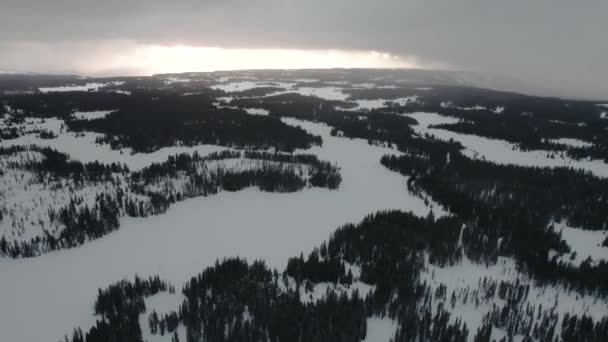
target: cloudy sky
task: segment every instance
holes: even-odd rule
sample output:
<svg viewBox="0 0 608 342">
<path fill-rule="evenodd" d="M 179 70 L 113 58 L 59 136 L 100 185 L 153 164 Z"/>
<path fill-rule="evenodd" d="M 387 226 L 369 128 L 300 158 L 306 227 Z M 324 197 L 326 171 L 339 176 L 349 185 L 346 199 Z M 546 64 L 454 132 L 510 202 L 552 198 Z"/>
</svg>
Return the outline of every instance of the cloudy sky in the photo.
<svg viewBox="0 0 608 342">
<path fill-rule="evenodd" d="M 526 82 L 574 96 L 608 98 L 608 0 L 567 1 L 563 0 L 324 0 L 194 0 L 176 1 L 154 0 L 0 0 L 0 70 L 47 72 L 73 72 L 82 74 L 101 75 L 255 68 L 351 67 L 413 67 L 457 69 L 496 73 L 521 79 Z"/>
</svg>

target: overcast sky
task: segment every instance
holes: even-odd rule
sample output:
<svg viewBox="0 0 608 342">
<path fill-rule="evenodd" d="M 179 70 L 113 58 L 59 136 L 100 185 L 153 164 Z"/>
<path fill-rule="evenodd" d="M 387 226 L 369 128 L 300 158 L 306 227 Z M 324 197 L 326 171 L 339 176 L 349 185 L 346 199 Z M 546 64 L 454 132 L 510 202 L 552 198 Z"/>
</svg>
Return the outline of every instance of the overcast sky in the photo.
<svg viewBox="0 0 608 342">
<path fill-rule="evenodd" d="M 94 60 L 107 73 L 134 72 L 112 62 L 120 56 L 135 56 L 131 50 L 144 46 L 182 46 L 250 49 L 289 49 L 306 50 L 377 51 L 384 52 L 423 67 L 443 67 L 500 73 L 576 96 L 608 98 L 608 1 L 604 0 L 496 0 L 227 0 L 145 1 L 125 0 L 0 0 L 0 70 L 64 72 L 68 71 L 86 73 L 86 61 Z M 243 67 L 247 67 L 247 57 L 243 56 Z"/>
</svg>

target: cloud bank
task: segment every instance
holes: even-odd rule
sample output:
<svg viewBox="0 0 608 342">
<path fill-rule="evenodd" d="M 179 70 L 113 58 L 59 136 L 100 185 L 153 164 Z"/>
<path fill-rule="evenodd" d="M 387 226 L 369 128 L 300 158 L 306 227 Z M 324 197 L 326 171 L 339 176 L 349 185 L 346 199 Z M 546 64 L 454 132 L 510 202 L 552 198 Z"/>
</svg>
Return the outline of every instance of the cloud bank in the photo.
<svg viewBox="0 0 608 342">
<path fill-rule="evenodd" d="M 329 51 L 379 51 L 396 56 L 406 61 L 416 60 L 420 65 L 441 65 L 460 69 L 499 73 L 518 78 L 576 96 L 608 98 L 608 65 L 605 61 L 608 51 L 605 39 L 608 35 L 608 2 L 601 0 L 578 2 L 561 0 L 511 1 L 468 0 L 454 1 L 422 0 L 307 0 L 210 0 L 162 1 L 111 0 L 107 1 L 71 0 L 38 1 L 28 0 L 4 0 L 0 14 L 0 69 L 23 67 L 79 71 L 82 67 L 74 60 L 90 57 L 92 51 L 114 56 L 134 46 L 172 46 L 219 47 L 227 49 L 279 49 Z M 24 58 L 23 54 L 37 52 L 39 56 Z M 54 53 L 44 55 L 45 50 Z"/>
</svg>

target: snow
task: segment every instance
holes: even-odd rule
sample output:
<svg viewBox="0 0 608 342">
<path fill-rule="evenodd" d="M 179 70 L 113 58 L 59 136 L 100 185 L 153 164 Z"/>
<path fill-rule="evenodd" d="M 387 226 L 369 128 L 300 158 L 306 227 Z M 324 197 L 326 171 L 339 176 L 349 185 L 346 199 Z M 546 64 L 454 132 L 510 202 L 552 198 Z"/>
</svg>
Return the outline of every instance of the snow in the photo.
<svg viewBox="0 0 608 342">
<path fill-rule="evenodd" d="M 300 94 L 304 96 L 313 96 L 327 100 L 334 101 L 344 101 L 348 99 L 349 95 L 343 92 L 342 88 L 332 87 L 322 87 L 318 88 L 312 87 L 298 87 L 300 88 L 289 89 L 284 91 L 280 91 L 269 94 L 266 96 L 272 96 L 284 94 L 289 93 L 296 93 Z"/>
<path fill-rule="evenodd" d="M 525 274 L 519 272 L 513 259 L 500 256 L 496 264 L 487 266 L 475 263 L 463 256 L 462 263 L 453 266 L 441 267 L 430 264 L 427 255 L 426 268 L 421 274 L 421 282 L 425 282 L 432 287 L 432 292 L 442 284 L 446 286 L 446 296 L 444 300 L 434 297 L 433 310 L 434 314 L 439 303 L 443 303 L 443 308 L 452 314 L 450 322 L 455 322 L 459 318 L 466 324 L 469 330 L 469 341 L 473 341 L 476 330 L 481 325 L 484 315 L 491 311 L 494 305 L 500 309 L 508 303 L 499 298 L 497 290 L 493 297 L 483 299 L 485 291 L 481 290 L 484 279 L 499 283 L 502 281 L 514 284 L 519 281 L 520 284 L 528 284 L 530 288 L 529 295 L 517 309 L 525 312 L 527 304 L 532 306 L 532 312 L 537 311 L 539 306 L 544 310 L 549 310 L 559 316 L 558 333 L 561 326 L 561 319 L 567 313 L 580 315 L 585 314 L 596 320 L 600 320 L 608 314 L 606 307 L 607 303 L 606 299 L 598 299 L 596 294 L 581 294 L 569 291 L 560 285 L 553 285 L 539 286 Z M 450 304 L 452 291 L 457 296 L 454 307 Z"/>
<path fill-rule="evenodd" d="M 597 104 L 597 106 L 604 107 L 608 108 L 608 104 Z"/>
<path fill-rule="evenodd" d="M 56 92 L 79 91 L 89 91 L 91 90 L 96 91 L 103 87 L 110 85 L 121 85 L 125 82 L 115 82 L 103 83 L 91 82 L 84 85 L 68 85 L 56 87 L 40 87 L 39 90 L 43 93 Z"/>
<path fill-rule="evenodd" d="M 339 190 L 313 188 L 294 193 L 268 193 L 252 188 L 237 192 L 222 192 L 214 196 L 194 198 L 174 204 L 164 215 L 142 218 L 122 218 L 120 230 L 80 247 L 53 252 L 40 257 L 27 259 L 0 259 L 0 304 L 0 331 L 12 342 L 59 340 L 77 326 L 87 329 L 96 322 L 91 310 L 98 290 L 124 278 L 132 279 L 136 273 L 143 277 L 156 274 L 172 283 L 178 289 L 193 276 L 223 257 L 241 256 L 249 260 L 264 259 L 270 267 L 284 269 L 289 258 L 302 252 L 307 253 L 327 239 L 334 230 L 348 222 L 358 222 L 365 216 L 378 210 L 391 209 L 412 210 L 416 215 L 426 216 L 430 210 L 421 199 L 410 194 L 406 189 L 406 178 L 383 167 L 378 161 L 383 154 L 399 154 L 394 149 L 369 145 L 365 140 L 331 137 L 329 126 L 290 119 L 283 119 L 286 123 L 300 126 L 312 133 L 322 135 L 324 144 L 301 152 L 317 154 L 320 159 L 336 162 L 340 168 L 343 180 Z M 81 157 L 94 158 L 85 150 L 90 150 L 92 145 L 82 144 L 80 139 L 73 139 L 70 144 L 85 145 Z M 431 202 L 436 217 L 446 213 L 438 206 Z M 125 156 L 125 161 L 135 158 L 151 159 L 148 155 Z M 117 156 L 107 152 L 98 156 L 102 160 Z M 23 329 L 23 322 L 27 322 L 36 329 Z M 74 147 L 61 145 L 64 150 Z M 154 158 L 163 159 L 157 153 Z"/>
<path fill-rule="evenodd" d="M 265 116 L 269 115 L 269 111 L 265 109 L 259 108 L 244 108 L 244 109 L 248 114 L 253 115 L 260 115 Z"/>
<path fill-rule="evenodd" d="M 600 114 L 600 118 L 603 119 L 608 119 L 608 112 L 603 112 Z"/>
<path fill-rule="evenodd" d="M 462 144 L 465 148 L 461 153 L 470 158 L 486 160 L 499 164 L 510 164 L 523 166 L 540 167 L 571 167 L 591 172 L 599 177 L 608 178 L 608 165 L 600 160 L 577 160 L 556 154 L 553 159 L 549 157 L 550 152 L 541 150 L 525 151 L 518 149 L 515 145 L 503 140 L 491 139 L 475 135 L 457 133 L 443 129 L 431 128 L 432 125 L 444 124 L 451 124 L 459 122 L 458 118 L 444 116 L 434 113 L 420 113 L 406 114 L 417 120 L 419 124 L 412 126 L 419 136 L 432 135 L 441 140 L 448 141 L 453 140 Z"/>
<path fill-rule="evenodd" d="M 418 87 L 413 89 L 424 91 L 429 91 L 433 89 L 432 87 Z"/>
<path fill-rule="evenodd" d="M 599 230 L 597 231 L 585 230 L 568 226 L 564 223 L 555 223 L 554 221 L 553 225 L 556 232 L 561 232 L 562 238 L 571 247 L 571 252 L 558 256 L 558 261 L 578 266 L 587 259 L 591 258 L 593 264 L 597 264 L 600 260 L 608 261 L 608 247 L 603 247 L 602 243 L 608 236 L 608 232 Z M 551 256 L 555 255 L 555 251 Z"/>
<path fill-rule="evenodd" d="M 353 111 L 369 111 L 389 106 L 405 106 L 411 103 L 415 103 L 419 97 L 416 96 L 411 96 L 394 99 L 385 99 L 363 100 L 359 100 L 349 101 L 357 103 L 357 107 L 345 109 L 341 108 L 342 110 Z"/>
<path fill-rule="evenodd" d="M 458 109 L 468 111 L 473 111 L 486 110 L 487 108 L 483 106 L 477 105 L 469 107 L 457 107 Z"/>
<path fill-rule="evenodd" d="M 76 119 L 81 120 L 92 120 L 97 119 L 104 118 L 111 113 L 115 111 L 116 110 L 111 110 L 107 111 L 91 111 L 83 112 L 79 111 L 74 113 L 73 115 Z"/>
<path fill-rule="evenodd" d="M 276 87 L 288 89 L 292 88 L 296 84 L 292 82 L 279 82 L 257 81 L 238 81 L 236 82 L 231 82 L 220 84 L 214 85 L 209 88 L 216 90 L 222 90 L 228 92 L 232 92 L 243 91 L 263 87 Z"/>
<path fill-rule="evenodd" d="M 387 317 L 382 318 L 378 317 L 372 317 L 367 319 L 367 333 L 366 338 L 361 342 L 389 342 L 394 336 L 397 330 L 398 326 L 397 322 L 394 321 Z"/>
<path fill-rule="evenodd" d="M 289 80 L 293 82 L 304 83 L 314 83 L 322 81 L 319 79 L 315 79 L 299 78 L 300 79 L 295 79 Z"/>
<path fill-rule="evenodd" d="M 164 336 L 161 336 L 159 331 L 157 334 L 151 334 L 148 319 L 149 315 L 154 311 L 158 314 L 159 318 L 173 311 L 177 311 L 185 298 L 181 293 L 172 294 L 167 292 L 161 292 L 145 299 L 146 313 L 139 316 L 139 321 L 142 332 L 143 341 L 152 342 L 170 342 L 174 334 L 165 332 Z M 183 324 L 180 324 L 178 330 L 180 341 L 185 341 L 186 334 Z"/>
<path fill-rule="evenodd" d="M 570 138 L 561 138 L 557 139 L 551 139 L 550 142 L 555 144 L 559 144 L 566 145 L 573 147 L 579 147 L 584 148 L 593 146 L 593 144 L 589 142 L 578 139 Z"/>
<path fill-rule="evenodd" d="M 112 150 L 109 144 L 98 144 L 94 141 L 103 135 L 98 133 L 86 132 L 82 133 L 64 132 L 62 128 L 64 121 L 59 119 L 40 119 L 26 118 L 27 129 L 45 129 L 53 132 L 59 136 L 53 139 L 42 139 L 36 135 L 32 134 L 23 135 L 15 139 L 0 141 L 0 147 L 27 145 L 33 145 L 52 148 L 69 155 L 71 159 L 85 162 L 102 161 L 108 163 L 126 164 L 130 170 L 139 170 L 153 163 L 166 161 L 168 157 L 176 154 L 197 152 L 202 156 L 215 152 L 223 151 L 229 148 L 216 145 L 202 144 L 191 146 L 177 146 L 165 147 L 151 153 L 140 153 L 132 154 L 132 149 Z"/>
<path fill-rule="evenodd" d="M 505 108 L 506 107 L 500 106 L 498 106 L 492 111 L 496 114 L 502 114 L 504 112 Z"/>
<path fill-rule="evenodd" d="M 180 83 L 187 83 L 191 82 L 191 79 L 181 78 L 174 77 L 170 77 L 165 80 L 166 85 L 167 84 Z"/>
</svg>

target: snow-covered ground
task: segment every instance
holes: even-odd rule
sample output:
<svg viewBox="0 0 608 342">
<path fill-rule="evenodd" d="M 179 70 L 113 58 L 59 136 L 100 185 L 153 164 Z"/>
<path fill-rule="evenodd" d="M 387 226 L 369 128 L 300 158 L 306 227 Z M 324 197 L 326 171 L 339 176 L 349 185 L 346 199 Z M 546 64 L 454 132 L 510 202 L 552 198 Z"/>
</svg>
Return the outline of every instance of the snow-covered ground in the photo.
<svg viewBox="0 0 608 342">
<path fill-rule="evenodd" d="M 558 261 L 578 266 L 590 257 L 592 265 L 596 264 L 600 261 L 608 261 L 608 247 L 601 246 L 603 242 L 608 236 L 608 232 L 600 230 L 596 231 L 585 230 L 568 226 L 563 222 L 552 224 L 556 232 L 561 232 L 562 238 L 571 247 L 571 252 L 558 256 Z M 550 259 L 556 254 L 551 252 Z"/>
<path fill-rule="evenodd" d="M 301 87 L 297 88 L 288 88 L 287 90 L 274 92 L 266 96 L 272 96 L 284 94 L 289 93 L 297 93 L 306 96 L 313 96 L 321 98 L 327 100 L 344 101 L 350 96 L 343 92 L 342 88 L 334 87 Z"/>
<path fill-rule="evenodd" d="M 108 111 L 89 111 L 85 112 L 79 111 L 74 113 L 73 115 L 76 119 L 81 120 L 92 120 L 97 119 L 104 118 L 114 111 L 110 110 Z"/>
<path fill-rule="evenodd" d="M 394 321 L 387 317 L 382 318 L 376 317 L 372 317 L 367 319 L 367 333 L 366 338 L 361 342 L 387 342 L 391 340 L 394 336 L 397 330 L 398 326 L 397 322 Z"/>
<path fill-rule="evenodd" d="M 107 144 L 97 144 L 95 140 L 103 134 L 88 132 L 79 133 L 65 132 L 63 119 L 42 119 L 26 118 L 25 126 L 26 130 L 42 129 L 50 131 L 58 135 L 55 139 L 43 139 L 34 134 L 23 135 L 16 139 L 4 140 L 0 141 L 0 147 L 24 145 L 33 145 L 52 148 L 69 155 L 71 159 L 86 162 L 100 161 L 108 163 L 126 164 L 131 170 L 139 170 L 155 162 L 165 162 L 168 157 L 176 154 L 197 152 L 201 155 L 222 151 L 229 148 L 216 145 L 210 145 L 202 144 L 191 147 L 183 146 L 177 146 L 165 147 L 148 154 L 141 153 L 133 154 L 130 148 L 119 150 L 114 150 Z M 0 120 L 0 128 L 4 127 Z"/>
<path fill-rule="evenodd" d="M 269 111 L 265 109 L 259 108 L 244 108 L 244 109 L 248 114 L 253 115 L 260 115 L 265 116 L 269 115 Z"/>
<path fill-rule="evenodd" d="M 584 148 L 593 146 L 593 144 L 589 142 L 578 139 L 570 138 L 560 138 L 558 139 L 551 139 L 550 142 L 552 143 L 565 145 L 573 147 L 580 147 Z"/>
<path fill-rule="evenodd" d="M 342 182 L 338 191 L 315 188 L 287 194 L 262 192 L 254 188 L 236 192 L 222 192 L 215 196 L 190 199 L 173 205 L 165 214 L 146 218 L 123 218 L 119 230 L 81 247 L 49 253 L 41 257 L 26 259 L 0 259 L 0 332 L 12 342 L 23 342 L 59 340 L 77 326 L 87 329 L 96 321 L 91 309 L 98 290 L 124 278 L 132 279 L 137 272 L 140 276 L 157 275 L 171 282 L 178 290 L 190 278 L 223 257 L 240 256 L 249 260 L 264 259 L 270 267 L 284 268 L 289 257 L 309 252 L 329 237 L 330 233 L 347 222 L 356 222 L 376 210 L 393 209 L 410 210 L 419 215 L 426 216 L 430 210 L 421 199 L 410 194 L 406 189 L 406 178 L 383 167 L 378 161 L 384 153 L 399 153 L 392 149 L 369 145 L 365 140 L 331 137 L 329 126 L 284 118 L 286 123 L 300 126 L 312 133 L 322 136 L 324 144 L 301 152 L 317 154 L 320 159 L 335 162 L 341 168 Z M 93 159 L 89 150 L 97 151 L 93 142 L 84 145 L 81 138 L 69 138 L 73 140 L 56 143 L 60 150 L 71 150 L 71 156 Z M 160 159 L 161 154 L 176 154 L 175 149 L 142 157 L 125 155 L 124 160 L 131 166 L 141 165 L 144 161 L 128 162 L 131 158 Z M 115 160 L 118 152 L 109 150 L 103 153 L 95 152 L 100 160 Z M 435 217 L 445 213 L 438 205 L 431 203 Z M 22 329 L 22 323 L 26 321 L 37 329 Z M 73 145 L 81 146 L 82 151 L 78 152 Z"/>
<path fill-rule="evenodd" d="M 433 298 L 433 315 L 439 303 L 443 303 L 443 308 L 452 313 L 451 321 L 458 319 L 467 324 L 470 332 L 469 341 L 473 340 L 477 328 L 481 325 L 484 315 L 491 311 L 495 304 L 499 310 L 508 303 L 499 297 L 497 287 L 496 292 L 490 296 L 485 295 L 492 281 L 498 285 L 502 282 L 513 284 L 521 284 L 530 286 L 527 300 L 523 301 L 519 308 L 520 312 L 526 312 L 526 306 L 530 305 L 532 314 L 530 319 L 536 319 L 536 312 L 540 309 L 550 311 L 558 316 L 558 333 L 561 326 L 561 320 L 566 313 L 581 315 L 585 314 L 597 321 L 608 315 L 606 299 L 599 299 L 594 295 L 583 295 L 569 290 L 560 285 L 537 286 L 527 275 L 520 273 L 517 269 L 516 263 L 512 258 L 499 257 L 496 264 L 488 266 L 472 262 L 463 255 L 463 262 L 454 266 L 439 267 L 426 262 L 426 269 L 421 274 L 421 281 L 432 287 L 432 294 L 441 284 L 446 287 L 445 298 Z M 456 297 L 452 306 L 452 292 Z"/>
<path fill-rule="evenodd" d="M 280 82 L 258 81 L 236 81 L 234 82 L 230 82 L 214 85 L 213 84 L 210 88 L 217 90 L 222 90 L 228 92 L 232 92 L 243 91 L 263 87 L 276 87 L 290 89 L 296 84 L 292 82 Z"/>
<path fill-rule="evenodd" d="M 441 124 L 450 124 L 460 122 L 457 118 L 444 116 L 434 113 L 414 113 L 407 115 L 417 120 L 419 125 L 412 126 L 418 135 L 423 136 L 426 134 L 432 135 L 439 139 L 447 141 L 452 140 L 459 142 L 465 147 L 463 154 L 471 158 L 486 160 L 499 164 L 509 164 L 525 166 L 546 167 L 561 167 L 565 166 L 579 169 L 589 171 L 598 176 L 604 178 L 608 177 L 608 165 L 600 160 L 575 160 L 566 156 L 556 155 L 551 159 L 550 152 L 538 150 L 530 151 L 524 151 L 519 149 L 513 144 L 503 140 L 491 139 L 475 135 L 458 133 L 442 129 L 432 128 L 429 126 Z"/>
<path fill-rule="evenodd" d="M 414 103 L 418 100 L 418 96 L 411 96 L 407 97 L 393 99 L 385 99 L 363 100 L 352 100 L 348 101 L 357 103 L 357 107 L 347 109 L 341 108 L 342 110 L 353 111 L 368 111 L 389 106 L 405 106 L 410 103 Z"/>
<path fill-rule="evenodd" d="M 55 92 L 81 91 L 92 91 L 90 90 L 96 91 L 100 88 L 110 85 L 121 85 L 125 82 L 115 82 L 103 83 L 91 82 L 84 85 L 68 85 L 56 87 L 39 87 L 40 92 L 44 93 Z"/>
</svg>

